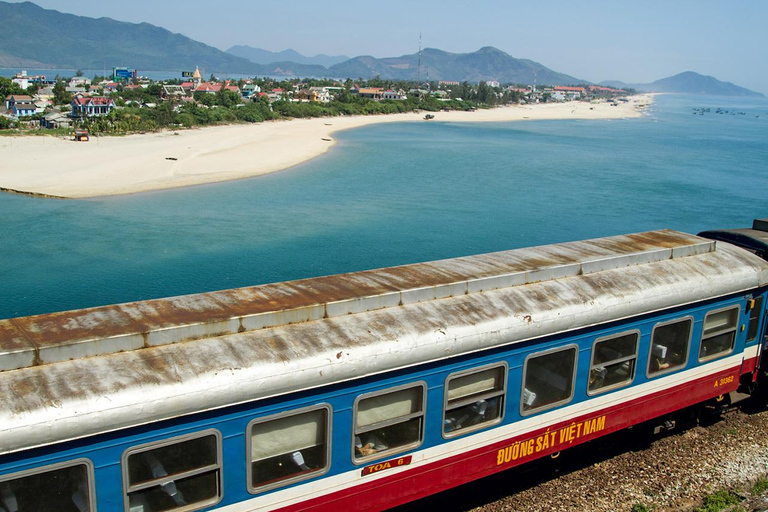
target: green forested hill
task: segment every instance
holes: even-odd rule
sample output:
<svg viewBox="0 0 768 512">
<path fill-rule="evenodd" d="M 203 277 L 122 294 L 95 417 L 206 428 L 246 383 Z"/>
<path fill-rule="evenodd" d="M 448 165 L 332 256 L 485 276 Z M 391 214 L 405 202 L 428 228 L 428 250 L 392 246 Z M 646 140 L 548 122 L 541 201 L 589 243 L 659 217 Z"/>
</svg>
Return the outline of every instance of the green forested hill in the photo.
<svg viewBox="0 0 768 512">
<path fill-rule="evenodd" d="M 588 82 L 568 75 L 556 72 L 534 61 L 515 58 L 493 47 L 485 47 L 473 53 L 455 54 L 436 49 L 427 48 L 420 54 L 405 55 L 400 57 L 378 59 L 370 56 L 357 57 L 331 67 L 329 71 L 332 76 L 371 78 L 377 75 L 384 79 L 409 80 L 421 79 L 477 82 L 491 80 L 496 80 L 503 83 L 508 82 L 531 84 L 568 85 Z"/>
<path fill-rule="evenodd" d="M 2 23 L 0 30 L 0 54 L 9 62 L 43 63 L 56 68 L 85 68 L 98 69 L 124 66 L 141 70 L 192 70 L 197 66 L 212 72 L 262 73 L 262 67 L 245 59 L 232 55 L 168 30 L 145 23 L 137 24 L 121 22 L 108 18 L 93 19 L 44 9 L 30 2 L 18 3 L 0 2 L 0 19 Z"/>
</svg>

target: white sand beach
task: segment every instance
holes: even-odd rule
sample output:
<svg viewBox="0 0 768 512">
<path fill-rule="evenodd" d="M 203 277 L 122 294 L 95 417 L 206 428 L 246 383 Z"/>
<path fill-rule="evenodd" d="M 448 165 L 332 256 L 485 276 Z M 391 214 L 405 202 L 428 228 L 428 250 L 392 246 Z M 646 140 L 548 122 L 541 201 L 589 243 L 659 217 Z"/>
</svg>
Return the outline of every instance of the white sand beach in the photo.
<svg viewBox="0 0 768 512">
<path fill-rule="evenodd" d="M 644 107 L 652 102 L 652 95 L 631 96 L 628 102 L 619 104 L 575 102 L 503 107 L 472 112 L 436 112 L 433 120 L 426 121 L 423 113 L 288 120 L 248 125 L 234 125 L 118 137 L 92 137 L 90 142 L 75 142 L 70 139 L 38 136 L 0 137 L 0 190 L 14 192 L 70 198 L 81 198 L 125 194 L 248 178 L 286 169 L 322 154 L 334 145 L 333 133 L 376 123 L 409 122 L 497 122 L 554 119 L 614 119 L 638 117 Z"/>
</svg>

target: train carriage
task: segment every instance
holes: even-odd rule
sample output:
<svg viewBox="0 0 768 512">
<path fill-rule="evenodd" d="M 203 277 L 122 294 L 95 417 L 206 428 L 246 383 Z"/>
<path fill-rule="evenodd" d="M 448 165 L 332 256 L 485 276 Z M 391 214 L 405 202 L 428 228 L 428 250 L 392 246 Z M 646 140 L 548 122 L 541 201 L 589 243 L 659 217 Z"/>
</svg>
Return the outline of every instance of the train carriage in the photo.
<svg viewBox="0 0 768 512">
<path fill-rule="evenodd" d="M 86 511 L 384 509 L 482 477 L 646 421 L 663 429 L 673 426 L 677 413 L 753 387 L 759 376 L 768 301 L 768 262 L 734 245 L 673 231 L 661 230 L 232 290 L 4 320 L 0 328 L 0 512 L 39 510 Z"/>
</svg>

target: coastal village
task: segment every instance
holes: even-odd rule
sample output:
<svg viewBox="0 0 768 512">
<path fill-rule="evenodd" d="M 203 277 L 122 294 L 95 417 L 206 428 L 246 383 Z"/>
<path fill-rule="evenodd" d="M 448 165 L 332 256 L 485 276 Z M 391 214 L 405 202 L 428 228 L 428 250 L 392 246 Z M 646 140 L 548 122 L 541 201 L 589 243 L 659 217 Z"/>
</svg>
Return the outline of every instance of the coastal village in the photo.
<svg viewBox="0 0 768 512">
<path fill-rule="evenodd" d="M 449 81 L 415 83 L 375 80 L 346 81 L 309 79 L 278 80 L 267 78 L 258 79 L 220 80 L 212 75 L 207 81 L 200 70 L 182 73 L 182 79 L 154 80 L 139 76 L 137 71 L 126 68 L 113 68 L 112 76 L 88 78 L 78 71 L 77 76 L 67 78 L 32 75 L 23 70 L 10 79 L 0 114 L 0 128 L 28 130 L 70 130 L 76 128 L 90 128 L 93 132 L 120 133 L 242 121 L 255 122 L 275 118 L 308 117 L 405 112 L 416 109 L 431 111 L 469 110 L 500 105 L 519 105 L 578 101 L 618 103 L 626 100 L 630 91 L 598 86 L 543 86 L 519 84 L 500 84 L 497 80 L 473 84 Z M 135 122 L 121 122 L 120 111 L 134 113 Z M 315 108 L 301 107 L 296 104 L 308 104 Z"/>
</svg>

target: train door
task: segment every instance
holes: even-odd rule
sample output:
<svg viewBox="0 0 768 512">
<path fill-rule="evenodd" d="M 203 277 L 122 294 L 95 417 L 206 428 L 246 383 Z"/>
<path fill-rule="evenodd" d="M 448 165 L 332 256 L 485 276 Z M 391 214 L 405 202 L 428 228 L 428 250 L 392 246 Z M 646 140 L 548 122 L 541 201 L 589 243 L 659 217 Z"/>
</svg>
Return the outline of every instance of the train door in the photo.
<svg viewBox="0 0 768 512">
<path fill-rule="evenodd" d="M 765 300 L 765 296 L 759 296 L 759 305 L 758 315 L 762 314 L 762 322 L 758 322 L 759 332 L 756 333 L 757 339 L 762 341 L 758 345 L 758 359 L 760 367 L 759 372 L 764 386 L 768 386 L 768 301 Z"/>
</svg>

